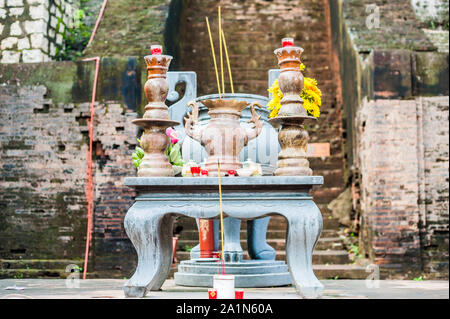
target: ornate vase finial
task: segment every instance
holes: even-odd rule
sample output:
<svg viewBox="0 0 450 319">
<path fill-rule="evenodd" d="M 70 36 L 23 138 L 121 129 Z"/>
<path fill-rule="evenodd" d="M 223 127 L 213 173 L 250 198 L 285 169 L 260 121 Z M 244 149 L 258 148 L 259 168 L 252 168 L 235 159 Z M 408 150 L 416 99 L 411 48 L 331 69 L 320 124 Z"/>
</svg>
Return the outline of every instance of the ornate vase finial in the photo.
<svg viewBox="0 0 450 319">
<path fill-rule="evenodd" d="M 162 55 L 162 49 L 160 45 L 153 45 L 151 50 L 152 54 L 144 57 L 147 67 L 148 79 L 144 87 L 146 97 L 149 102 L 146 106 L 143 118 L 166 119 L 170 119 L 167 105 L 165 103 L 168 94 L 169 86 L 167 80 L 167 72 L 173 56 L 166 55 Z"/>
<path fill-rule="evenodd" d="M 292 38 L 285 38 L 283 41 L 283 47 L 274 51 L 278 59 L 278 63 L 281 70 L 279 80 L 279 87 L 283 94 L 283 97 L 281 101 L 281 107 L 278 113 L 278 116 L 307 116 L 307 112 L 303 107 L 303 101 L 300 96 L 299 92 L 303 90 L 304 78 L 300 69 L 302 49 L 303 48 L 294 46 L 294 42 Z"/>
</svg>

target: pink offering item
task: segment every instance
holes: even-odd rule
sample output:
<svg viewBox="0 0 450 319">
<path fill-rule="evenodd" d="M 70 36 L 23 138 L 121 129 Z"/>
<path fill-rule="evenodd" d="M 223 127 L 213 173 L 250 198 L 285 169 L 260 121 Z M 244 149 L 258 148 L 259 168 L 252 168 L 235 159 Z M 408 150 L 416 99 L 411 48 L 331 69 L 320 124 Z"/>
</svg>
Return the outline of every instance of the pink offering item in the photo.
<svg viewBox="0 0 450 319">
<path fill-rule="evenodd" d="M 201 167 L 191 167 L 190 169 L 193 176 L 199 176 L 201 171 Z"/>
<path fill-rule="evenodd" d="M 179 140 L 177 131 L 170 127 L 166 129 L 166 134 L 170 139 L 171 144 L 176 144 Z"/>
<path fill-rule="evenodd" d="M 201 170 L 201 175 L 204 176 L 208 176 L 208 171 L 206 170 Z"/>
</svg>

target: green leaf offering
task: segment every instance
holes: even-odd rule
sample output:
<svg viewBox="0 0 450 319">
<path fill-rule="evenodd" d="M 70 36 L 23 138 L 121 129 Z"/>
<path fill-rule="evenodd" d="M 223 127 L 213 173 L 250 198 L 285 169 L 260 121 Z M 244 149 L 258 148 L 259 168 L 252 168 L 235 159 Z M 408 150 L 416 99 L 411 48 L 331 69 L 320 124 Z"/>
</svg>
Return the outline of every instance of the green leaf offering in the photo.
<svg viewBox="0 0 450 319">
<path fill-rule="evenodd" d="M 136 147 L 136 153 L 141 160 L 145 155 L 145 153 L 143 149 L 139 147 Z"/>
<path fill-rule="evenodd" d="M 138 168 L 139 168 L 140 165 L 142 161 L 141 159 L 136 159 L 138 160 L 133 159 L 133 163 L 137 169 Z"/>
<path fill-rule="evenodd" d="M 180 145 L 178 142 L 177 144 L 171 145 L 168 148 L 166 153 L 168 157 L 171 164 L 177 166 L 181 166 L 185 163 L 184 162 L 181 157 L 181 150 Z"/>
</svg>

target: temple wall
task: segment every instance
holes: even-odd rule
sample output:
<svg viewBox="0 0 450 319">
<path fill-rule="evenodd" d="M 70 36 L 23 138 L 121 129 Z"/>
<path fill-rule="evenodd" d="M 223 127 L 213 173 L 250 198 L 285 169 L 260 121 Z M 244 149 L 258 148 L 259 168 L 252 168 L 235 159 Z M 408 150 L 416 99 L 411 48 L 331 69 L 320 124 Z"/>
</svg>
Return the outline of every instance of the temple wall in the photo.
<svg viewBox="0 0 450 319">
<path fill-rule="evenodd" d="M 449 19 L 448 13 L 449 13 L 449 0 L 410 0 L 410 2 L 416 15 L 422 22 L 431 23 L 431 22 L 435 23 L 448 23 Z"/>
<path fill-rule="evenodd" d="M 83 260 L 86 241 L 87 213 L 86 191 L 87 181 L 88 121 L 90 117 L 90 103 L 95 66 L 93 62 L 52 62 L 39 64 L 14 64 L 0 65 L 1 82 L 0 91 L 0 161 L 2 168 L 0 183 L 0 259 L 49 260 L 54 259 Z M 137 144 L 137 128 L 130 122 L 137 117 L 136 108 L 140 101 L 140 70 L 144 66 L 131 59 L 102 59 L 95 109 L 93 150 L 94 214 L 94 229 L 89 266 L 90 276 L 105 276 L 110 270 L 117 276 L 127 276 L 135 264 L 134 251 L 123 227 L 123 219 L 135 196 L 134 192 L 123 185 L 123 177 L 136 175 L 136 170 L 130 158 Z"/>
<path fill-rule="evenodd" d="M 409 277 L 420 274 L 424 272 L 429 273 L 428 278 L 446 278 L 445 272 L 448 267 L 448 141 L 449 134 L 448 117 L 449 97 L 421 97 L 410 100 L 380 100 L 364 101 L 358 112 L 359 141 L 357 151 L 361 175 L 361 206 L 364 213 L 364 228 L 371 256 L 375 262 L 391 273 Z"/>
<path fill-rule="evenodd" d="M 338 51 L 343 97 L 346 164 L 352 191 L 353 210 L 351 218 L 357 221 L 359 233 L 359 249 L 370 261 L 380 265 L 382 277 L 411 278 L 422 276 L 426 278 L 448 278 L 448 96 L 449 92 L 448 75 L 448 29 L 430 30 L 428 24 L 419 20 L 412 6 L 406 2 L 391 2 L 360 0 L 344 1 L 330 1 L 332 15 L 333 41 Z M 366 11 L 367 6 L 377 5 L 379 16 L 378 27 L 367 23 L 367 19 L 375 10 Z"/>
<path fill-rule="evenodd" d="M 57 0 L 53 1 L 45 0 L 0 0 L 0 63 L 28 63 L 45 62 L 54 59 L 57 53 L 57 49 L 63 48 L 63 37 L 67 28 L 71 26 L 78 0 Z"/>
<path fill-rule="evenodd" d="M 424 271 L 431 273 L 437 278 L 448 278 L 449 235 L 449 97 L 422 98 L 417 101 L 418 105 L 418 115 L 419 123 L 422 122 L 423 129 L 421 130 L 423 141 L 423 162 L 420 167 L 424 172 L 420 171 L 421 194 L 420 198 L 421 212 L 423 214 L 422 235 L 422 242 L 423 246 L 422 259 Z"/>
</svg>

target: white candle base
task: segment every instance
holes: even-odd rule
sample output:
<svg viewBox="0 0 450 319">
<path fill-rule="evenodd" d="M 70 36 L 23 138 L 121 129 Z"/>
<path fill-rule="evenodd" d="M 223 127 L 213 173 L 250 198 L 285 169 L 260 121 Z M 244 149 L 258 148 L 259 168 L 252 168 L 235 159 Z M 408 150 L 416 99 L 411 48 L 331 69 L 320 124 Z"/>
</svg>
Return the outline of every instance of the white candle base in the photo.
<svg viewBox="0 0 450 319">
<path fill-rule="evenodd" d="M 213 280 L 213 288 L 217 290 L 217 299 L 235 299 L 235 276 L 233 275 L 214 275 Z"/>
</svg>

